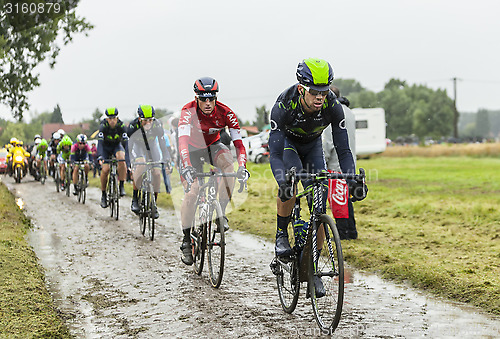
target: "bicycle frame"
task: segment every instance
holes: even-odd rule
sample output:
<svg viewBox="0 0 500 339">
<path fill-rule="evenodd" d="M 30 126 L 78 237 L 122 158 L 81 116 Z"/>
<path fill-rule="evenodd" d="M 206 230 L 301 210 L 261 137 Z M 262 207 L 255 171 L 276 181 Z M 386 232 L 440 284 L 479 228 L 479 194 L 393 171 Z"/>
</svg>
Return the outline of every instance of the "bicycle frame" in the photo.
<svg viewBox="0 0 500 339">
<path fill-rule="evenodd" d="M 225 251 L 224 216 L 217 197 L 219 183 L 218 179 L 228 177 L 237 177 L 236 173 L 223 173 L 218 170 L 212 168 L 209 172 L 199 173 L 195 175 L 199 182 L 199 189 L 196 200 L 194 211 L 194 217 L 191 230 L 191 239 L 193 246 L 194 270 L 199 276 L 202 272 L 205 252 L 207 250 L 209 274 L 210 280 L 213 287 L 217 288 L 221 285 L 224 269 Z M 241 183 L 240 192 L 243 190 L 245 183 Z M 206 182 L 204 178 L 209 178 Z"/>
<path fill-rule="evenodd" d="M 290 236 L 294 244 L 292 256 L 282 258 L 275 256 L 270 266 L 272 271 L 276 276 L 280 301 L 285 312 L 292 313 L 297 303 L 301 282 L 307 282 L 307 291 L 306 298 L 310 298 L 316 322 L 321 329 L 331 334 L 338 325 L 341 316 L 344 292 L 343 269 L 343 257 L 340 239 L 334 220 L 326 214 L 326 204 L 325 183 L 327 179 L 337 179 L 354 180 L 364 183 L 364 170 L 360 169 L 360 175 L 323 172 L 319 173 L 299 173 L 293 168 L 287 175 L 287 182 L 292 184 L 293 192 L 296 192 L 298 180 L 312 180 L 311 185 L 303 191 L 295 195 L 295 201 L 287 228 L 293 230 Z M 296 222 L 301 219 L 301 209 L 300 204 L 302 198 L 307 198 L 310 205 L 310 215 L 304 247 L 297 246 L 301 239 L 295 238 Z M 329 277 L 324 281 L 328 286 L 323 287 L 322 277 Z"/>
<path fill-rule="evenodd" d="M 318 225 L 322 215 L 326 213 L 325 208 L 325 202 L 326 198 L 324 186 L 324 182 L 329 179 L 333 179 L 356 180 L 364 182 L 365 178 L 364 174 L 364 170 L 360 169 L 361 175 L 323 172 L 319 173 L 296 173 L 293 168 L 289 176 L 289 178 L 295 191 L 299 180 L 312 180 L 312 186 L 296 195 L 296 201 L 292 213 L 293 220 L 300 220 L 300 198 L 307 198 L 312 199 L 312 210 L 310 214 L 309 225 L 311 225 L 308 230 L 306 241 L 303 251 L 307 251 L 302 256 L 310 255 L 311 248 L 317 248 L 317 239 Z M 307 276 L 310 268 L 305 266 L 310 260 L 301 260 L 300 272 L 301 282 L 307 281 Z M 317 251 L 312 251 L 312 262 L 318 262 Z"/>
</svg>

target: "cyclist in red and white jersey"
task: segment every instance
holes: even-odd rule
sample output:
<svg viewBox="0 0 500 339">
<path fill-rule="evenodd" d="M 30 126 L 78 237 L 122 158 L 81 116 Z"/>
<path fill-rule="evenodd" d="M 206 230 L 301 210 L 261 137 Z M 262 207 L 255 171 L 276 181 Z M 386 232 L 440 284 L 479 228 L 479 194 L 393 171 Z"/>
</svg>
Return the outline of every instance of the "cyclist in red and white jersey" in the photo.
<svg viewBox="0 0 500 339">
<path fill-rule="evenodd" d="M 191 248 L 190 231 L 197 196 L 199 189 L 198 183 L 195 179 L 196 172 L 203 172 L 203 162 L 209 163 L 226 173 L 234 173 L 232 152 L 220 140 L 220 133 L 227 125 L 236 150 L 238 166 L 238 180 L 247 180 L 249 176 L 246 166 L 246 151 L 242 141 L 238 120 L 234 112 L 227 106 L 217 100 L 217 93 L 220 87 L 215 79 L 208 77 L 203 77 L 196 80 L 194 84 L 195 99 L 184 106 L 181 111 L 178 126 L 179 146 L 181 173 L 181 179 L 185 188 L 191 185 L 190 191 L 186 193 L 181 208 L 181 222 L 184 236 L 181 248 L 183 254 L 182 261 L 189 266 L 193 263 Z M 221 181 L 219 188 L 219 200 L 224 216 L 226 207 L 231 198 L 234 182 L 230 177 Z M 224 217 L 224 230 L 229 228 L 227 218 Z"/>
</svg>

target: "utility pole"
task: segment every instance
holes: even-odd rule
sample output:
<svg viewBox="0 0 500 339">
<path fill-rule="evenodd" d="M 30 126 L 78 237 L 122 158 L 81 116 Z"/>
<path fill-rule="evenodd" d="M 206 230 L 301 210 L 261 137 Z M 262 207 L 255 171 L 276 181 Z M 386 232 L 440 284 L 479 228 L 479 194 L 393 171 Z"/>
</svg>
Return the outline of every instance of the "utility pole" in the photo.
<svg viewBox="0 0 500 339">
<path fill-rule="evenodd" d="M 458 124 L 459 114 L 457 108 L 456 102 L 457 98 L 457 88 L 456 84 L 458 79 L 459 78 L 455 77 L 451 79 L 453 80 L 454 93 L 453 105 L 454 107 L 454 122 L 453 120 L 454 128 L 453 135 L 455 139 L 458 139 Z"/>
</svg>

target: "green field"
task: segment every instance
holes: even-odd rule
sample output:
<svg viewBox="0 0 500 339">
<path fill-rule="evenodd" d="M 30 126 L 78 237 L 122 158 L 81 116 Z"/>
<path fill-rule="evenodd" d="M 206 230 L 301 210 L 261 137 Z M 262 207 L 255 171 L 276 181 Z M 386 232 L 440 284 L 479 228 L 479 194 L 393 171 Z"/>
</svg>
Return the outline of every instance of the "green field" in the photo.
<svg viewBox="0 0 500 339">
<path fill-rule="evenodd" d="M 354 204 L 359 240 L 343 241 L 344 256 L 349 264 L 393 280 L 408 282 L 416 287 L 450 299 L 467 302 L 494 314 L 500 313 L 500 158 L 445 157 L 426 158 L 416 157 L 394 158 L 379 157 L 369 160 L 360 160 L 357 165 L 367 170 L 369 189 L 368 199 Z M 43 271 L 24 237 L 30 224 L 15 205 L 14 198 L 2 184 L 0 186 L 0 337 L 44 337 L 57 338 L 68 337 L 68 331 L 54 306 L 45 286 Z M 274 239 L 276 207 L 276 185 L 268 165 L 249 164 L 250 177 L 248 194 L 235 197 L 236 204 L 229 216 L 231 227 Z M 172 197 L 161 193 L 159 204 L 167 208 L 172 206 Z M 98 180 L 92 178 L 91 183 L 97 187 Z M 127 193 L 131 195 L 131 187 L 127 184 Z M 180 197 L 174 194 L 174 201 Z"/>
<path fill-rule="evenodd" d="M 343 241 L 344 257 L 349 264 L 368 271 L 375 272 L 386 278 L 408 282 L 414 286 L 441 296 L 470 303 L 495 314 L 500 314 L 500 159 L 487 158 L 451 157 L 421 158 L 417 157 L 395 158 L 380 157 L 369 160 L 358 160 L 358 166 L 365 168 L 368 177 L 369 193 L 367 199 L 354 205 L 359 236 L 357 240 Z M 249 165 L 252 176 L 249 183 L 249 193 L 247 201 L 230 213 L 230 220 L 233 227 L 273 239 L 275 233 L 276 197 L 276 186 L 268 165 Z"/>
</svg>

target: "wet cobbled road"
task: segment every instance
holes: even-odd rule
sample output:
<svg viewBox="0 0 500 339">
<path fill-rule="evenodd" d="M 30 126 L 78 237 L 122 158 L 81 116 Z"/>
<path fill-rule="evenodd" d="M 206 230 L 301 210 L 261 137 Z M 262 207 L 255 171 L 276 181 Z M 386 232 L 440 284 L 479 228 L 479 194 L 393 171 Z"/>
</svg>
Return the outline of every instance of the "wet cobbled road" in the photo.
<svg viewBox="0 0 500 339">
<path fill-rule="evenodd" d="M 155 240 L 151 241 L 140 234 L 137 217 L 130 212 L 130 196 L 121 199 L 120 220 L 110 219 L 109 210 L 99 207 L 100 190 L 89 188 L 86 204 L 80 204 L 75 197 L 56 192 L 51 178 L 43 185 L 26 177 L 21 184 L 15 184 L 11 178 L 3 176 L 2 180 L 14 194 L 23 200 L 25 213 L 32 219 L 33 229 L 29 234 L 29 240 L 46 272 L 48 287 L 73 334 L 78 338 L 193 338 L 293 338 L 321 336 L 313 317 L 310 302 L 305 299 L 305 285 L 302 288 L 298 306 L 292 316 L 283 312 L 279 303 L 275 279 L 269 268 L 272 257 L 273 247 L 271 243 L 235 230 L 230 230 L 227 237 L 226 263 L 223 281 L 219 289 L 212 288 L 205 271 L 199 277 L 179 260 L 181 233 L 173 211 L 161 210 Z M 334 337 L 345 338 L 500 338 L 500 319 L 480 312 L 474 308 L 439 300 L 405 286 L 383 281 L 375 276 L 348 269 L 343 316 Z"/>
</svg>

